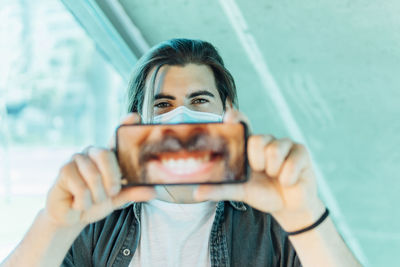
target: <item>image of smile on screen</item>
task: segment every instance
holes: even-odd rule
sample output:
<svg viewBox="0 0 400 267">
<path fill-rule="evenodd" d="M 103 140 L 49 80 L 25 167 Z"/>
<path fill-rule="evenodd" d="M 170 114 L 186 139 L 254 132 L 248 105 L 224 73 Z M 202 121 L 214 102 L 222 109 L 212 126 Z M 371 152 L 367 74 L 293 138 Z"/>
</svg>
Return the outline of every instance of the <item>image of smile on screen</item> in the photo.
<svg viewBox="0 0 400 267">
<path fill-rule="evenodd" d="M 122 175 L 122 185 L 137 185 L 176 184 L 235 183 L 247 181 L 248 165 L 246 155 L 246 126 L 241 123 L 197 123 L 195 124 L 186 124 L 122 125 L 117 129 L 116 140 L 117 147 L 116 152 Z"/>
</svg>

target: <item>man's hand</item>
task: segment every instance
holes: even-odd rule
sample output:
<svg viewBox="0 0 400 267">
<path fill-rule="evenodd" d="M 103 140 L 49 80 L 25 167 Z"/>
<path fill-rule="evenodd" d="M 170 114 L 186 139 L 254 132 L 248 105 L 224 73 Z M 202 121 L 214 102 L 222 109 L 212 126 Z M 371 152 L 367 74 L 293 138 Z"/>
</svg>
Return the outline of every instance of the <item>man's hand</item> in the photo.
<svg viewBox="0 0 400 267">
<path fill-rule="evenodd" d="M 112 150 L 93 147 L 89 147 L 82 153 L 75 154 L 70 161 L 61 168 L 59 175 L 55 183 L 48 193 L 46 204 L 45 214 L 57 225 L 64 226 L 84 225 L 101 219 L 105 217 L 114 210 L 131 201 L 146 201 L 152 199 L 155 195 L 154 189 L 147 187 L 136 187 L 121 189 L 121 176 L 116 156 Z M 124 124 L 137 122 L 140 118 L 136 114 L 132 114 L 123 121 Z"/>
<path fill-rule="evenodd" d="M 251 170 L 251 177 L 247 183 L 236 185 L 200 185 L 195 195 L 196 200 L 203 200 L 207 199 L 216 201 L 223 200 L 229 200 L 242 201 L 255 208 L 261 211 L 271 213 L 286 231 L 294 231 L 308 226 L 313 223 L 321 216 L 324 211 L 324 207 L 317 194 L 316 178 L 311 165 L 311 161 L 308 152 L 304 146 L 293 142 L 289 139 L 277 139 L 270 135 L 254 135 L 249 137 L 248 144 L 248 157 Z M 224 121 L 228 122 L 247 121 L 238 111 L 231 110 L 226 113 Z"/>
<path fill-rule="evenodd" d="M 78 235 L 87 224 L 97 221 L 105 217 L 114 210 L 131 201 L 147 201 L 155 196 L 154 188 L 145 187 L 136 187 L 121 189 L 120 180 L 120 172 L 116 157 L 112 149 L 104 149 L 89 147 L 82 153 L 74 155 L 71 160 L 62 167 L 55 183 L 50 190 L 47 197 L 45 209 L 39 212 L 32 225 L 20 243 L 1 265 L 8 266 L 60 266 L 67 252 Z M 135 123 L 140 119 L 137 115 L 131 114 L 122 123 Z"/>
</svg>

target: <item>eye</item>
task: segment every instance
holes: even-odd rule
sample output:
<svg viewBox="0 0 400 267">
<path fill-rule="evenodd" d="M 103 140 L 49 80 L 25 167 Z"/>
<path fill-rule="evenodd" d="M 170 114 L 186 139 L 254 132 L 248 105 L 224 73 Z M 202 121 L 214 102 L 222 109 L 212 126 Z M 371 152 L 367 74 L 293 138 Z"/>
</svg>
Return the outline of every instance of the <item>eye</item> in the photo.
<svg viewBox="0 0 400 267">
<path fill-rule="evenodd" d="M 192 104 L 200 104 L 207 103 L 210 101 L 204 98 L 198 98 L 193 100 L 192 99 Z"/>
<path fill-rule="evenodd" d="M 167 102 L 162 102 L 155 104 L 154 107 L 159 108 L 166 108 L 171 106 L 171 104 Z"/>
</svg>

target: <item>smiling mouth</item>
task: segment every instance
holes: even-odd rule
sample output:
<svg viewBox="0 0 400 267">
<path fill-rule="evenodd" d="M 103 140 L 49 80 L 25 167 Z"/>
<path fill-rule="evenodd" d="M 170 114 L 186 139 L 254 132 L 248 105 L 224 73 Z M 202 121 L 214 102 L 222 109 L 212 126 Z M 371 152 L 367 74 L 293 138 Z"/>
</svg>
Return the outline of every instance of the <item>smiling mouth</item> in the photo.
<svg viewBox="0 0 400 267">
<path fill-rule="evenodd" d="M 170 153 L 168 152 L 159 154 L 148 162 L 146 165 L 148 178 L 150 182 L 169 183 L 191 183 L 206 182 L 213 178 L 213 176 L 220 176 L 223 169 L 223 157 L 221 153 L 219 153 L 208 151 L 198 151 L 194 152 L 184 151 Z"/>
</svg>

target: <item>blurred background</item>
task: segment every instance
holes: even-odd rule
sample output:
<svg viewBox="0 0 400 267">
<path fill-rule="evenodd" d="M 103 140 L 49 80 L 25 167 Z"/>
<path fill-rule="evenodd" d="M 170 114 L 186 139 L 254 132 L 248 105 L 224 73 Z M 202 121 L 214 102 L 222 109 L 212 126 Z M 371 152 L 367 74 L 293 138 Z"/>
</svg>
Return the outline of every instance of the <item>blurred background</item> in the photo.
<svg viewBox="0 0 400 267">
<path fill-rule="evenodd" d="M 320 192 L 346 242 L 365 266 L 396 266 L 396 254 L 400 249 L 399 211 L 400 195 L 400 134 L 400 2 L 393 0 L 378 2 L 369 0 L 359 1 L 218 0 L 176 0 L 172 1 L 152 0 L 145 1 L 133 0 L 1 0 L 0 5 L 0 212 L 0 261 L 13 249 L 27 230 L 39 209 L 43 207 L 47 191 L 52 184 L 61 165 L 75 153 L 90 145 L 106 146 L 126 108 L 126 89 L 132 69 L 138 58 L 152 46 L 164 40 L 177 37 L 204 39 L 213 43 L 219 50 L 237 83 L 240 109 L 250 118 L 254 132 L 273 134 L 278 137 L 288 137 L 305 144 L 310 150 L 318 176 Z"/>
</svg>

